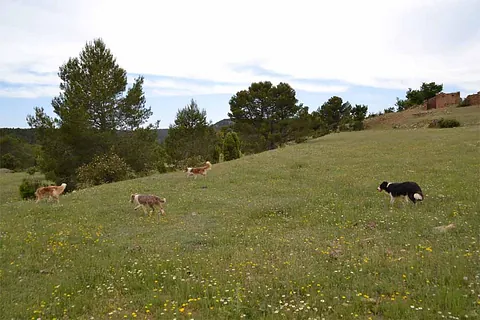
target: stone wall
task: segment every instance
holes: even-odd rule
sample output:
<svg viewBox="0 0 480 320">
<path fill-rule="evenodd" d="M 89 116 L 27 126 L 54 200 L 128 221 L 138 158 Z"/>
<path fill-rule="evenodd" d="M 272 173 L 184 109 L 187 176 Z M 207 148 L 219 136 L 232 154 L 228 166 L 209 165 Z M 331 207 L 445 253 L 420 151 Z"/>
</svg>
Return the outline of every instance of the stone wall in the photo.
<svg viewBox="0 0 480 320">
<path fill-rule="evenodd" d="M 426 104 L 426 109 L 438 109 L 447 107 L 453 105 L 459 105 L 461 101 L 460 94 L 460 92 L 456 92 L 452 93 L 440 93 L 438 94 L 434 97 L 429 99 Z"/>
<path fill-rule="evenodd" d="M 465 105 L 480 105 L 480 91 L 475 94 L 468 95 L 465 99 Z"/>
</svg>

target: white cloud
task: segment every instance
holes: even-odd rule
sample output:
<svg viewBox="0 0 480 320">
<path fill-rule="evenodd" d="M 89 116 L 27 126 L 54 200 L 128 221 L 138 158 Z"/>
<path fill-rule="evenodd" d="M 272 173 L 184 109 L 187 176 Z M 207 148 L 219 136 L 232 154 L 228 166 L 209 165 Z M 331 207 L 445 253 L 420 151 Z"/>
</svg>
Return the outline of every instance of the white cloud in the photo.
<svg viewBox="0 0 480 320">
<path fill-rule="evenodd" d="M 42 74 L 22 71 L 4 69 L 0 69 L 0 82 L 11 84 L 36 85 L 56 85 L 58 89 L 58 85 L 60 81 L 58 77 L 55 73 Z"/>
<path fill-rule="evenodd" d="M 24 86 L 20 87 L 0 87 L 0 97 L 19 98 L 27 98 L 48 97 L 52 97 L 58 95 L 59 91 L 58 87 L 48 86 L 37 86 L 29 87 Z"/>
<path fill-rule="evenodd" d="M 308 0 L 284 1 L 262 0 L 227 1 L 213 0 L 156 1 L 152 0 L 124 1 L 105 0 L 63 1 L 46 0 L 26 1 L 3 0 L 0 15 L 0 41 L 8 50 L 0 50 L 0 81 L 27 84 L 58 85 L 58 79 L 54 79 L 59 66 L 70 57 L 77 56 L 87 41 L 102 37 L 115 56 L 120 65 L 132 74 L 157 75 L 204 80 L 221 83 L 212 85 L 183 81 L 158 82 L 153 80 L 146 82 L 157 95 L 224 93 L 232 94 L 256 80 L 288 81 L 295 89 L 313 92 L 344 92 L 349 87 L 321 85 L 297 79 L 318 79 L 342 81 L 348 84 L 400 89 L 419 86 L 422 81 L 434 81 L 456 86 L 467 92 L 480 90 L 480 22 L 462 30 L 462 11 L 452 12 L 459 1 L 447 0 L 367 0 L 363 1 L 351 0 L 324 1 Z M 239 65 L 254 65 L 286 76 L 261 76 L 234 68 Z M 431 33 L 440 30 L 456 30 L 464 35 L 461 45 L 454 39 Z M 463 6 L 471 11 L 480 10 L 478 0 L 460 0 Z M 458 15 L 458 20 L 446 19 L 444 15 L 428 15 L 433 9 L 437 12 L 442 10 Z M 418 17 L 428 17 L 428 26 L 418 22 Z M 37 94 L 49 93 L 42 88 Z M 48 75 L 33 74 L 29 72 L 44 73 Z"/>
</svg>

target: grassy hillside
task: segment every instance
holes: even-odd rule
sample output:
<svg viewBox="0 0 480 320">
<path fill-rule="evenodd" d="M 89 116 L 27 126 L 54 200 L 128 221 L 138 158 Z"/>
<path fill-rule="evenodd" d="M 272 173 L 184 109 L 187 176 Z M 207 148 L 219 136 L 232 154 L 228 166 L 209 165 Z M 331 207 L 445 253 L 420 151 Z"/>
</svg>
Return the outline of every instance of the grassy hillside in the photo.
<svg viewBox="0 0 480 320">
<path fill-rule="evenodd" d="M 251 156 L 214 166 L 207 179 L 187 179 L 183 172 L 159 175 L 92 188 L 63 196 L 60 203 L 14 202 L 0 205 L 0 313 L 4 319 L 273 319 L 391 319 L 476 318 L 480 315 L 479 186 L 480 153 L 479 126 L 449 129 L 373 131 L 333 134 L 302 144 Z M 387 194 L 377 192 L 376 187 L 383 181 L 416 180 L 423 188 L 427 200 L 415 206 L 399 202 L 390 208 Z M 144 216 L 127 201 L 132 192 L 150 192 L 167 198 L 166 217 Z M 455 223 L 457 228 L 444 233 L 435 232 L 434 227 Z"/>
<path fill-rule="evenodd" d="M 461 107 L 450 107 L 442 109 L 437 109 L 425 110 L 422 108 L 415 108 L 397 113 L 390 113 L 371 118 L 365 120 L 365 125 L 367 129 L 380 129 L 380 130 L 396 128 L 403 129 L 408 128 L 412 129 L 417 128 L 426 128 L 433 119 L 438 119 L 442 118 L 451 119 L 456 119 L 460 122 L 462 126 L 480 125 L 480 105 L 475 106 Z"/>
</svg>

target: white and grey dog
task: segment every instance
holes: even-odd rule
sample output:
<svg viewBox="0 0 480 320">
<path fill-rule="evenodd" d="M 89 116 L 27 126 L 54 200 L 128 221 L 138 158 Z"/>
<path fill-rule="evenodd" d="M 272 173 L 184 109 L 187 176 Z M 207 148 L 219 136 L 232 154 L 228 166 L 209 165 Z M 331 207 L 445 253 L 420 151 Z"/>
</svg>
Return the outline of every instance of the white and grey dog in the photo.
<svg viewBox="0 0 480 320">
<path fill-rule="evenodd" d="M 155 206 L 159 206 L 159 214 L 161 214 L 165 215 L 165 212 L 163 206 L 166 202 L 166 198 L 162 198 L 155 195 L 139 194 L 131 194 L 130 198 L 130 202 L 136 204 L 136 207 L 133 209 L 136 210 L 141 206 L 145 214 L 147 214 L 146 207 L 146 206 L 150 207 L 153 212 L 155 211 Z"/>
</svg>

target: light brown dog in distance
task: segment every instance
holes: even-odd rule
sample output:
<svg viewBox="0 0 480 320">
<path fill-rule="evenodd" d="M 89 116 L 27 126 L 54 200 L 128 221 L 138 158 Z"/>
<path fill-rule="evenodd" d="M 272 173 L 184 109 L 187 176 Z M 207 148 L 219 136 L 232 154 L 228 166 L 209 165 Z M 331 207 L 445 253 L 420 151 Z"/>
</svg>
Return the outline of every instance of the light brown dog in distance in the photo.
<svg viewBox="0 0 480 320">
<path fill-rule="evenodd" d="M 189 167 L 186 169 L 187 175 L 187 177 L 194 176 L 195 180 L 198 175 L 203 175 L 206 179 L 207 171 L 212 169 L 212 164 L 208 161 L 206 161 L 205 166 L 199 167 Z"/>
<path fill-rule="evenodd" d="M 53 186 L 41 187 L 37 189 L 35 193 L 36 199 L 36 203 L 37 203 L 42 199 L 48 197 L 47 201 L 51 199 L 52 198 L 56 199 L 57 203 L 59 202 L 59 197 L 64 191 L 66 187 L 66 183 L 63 183 L 59 186 Z"/>
</svg>

